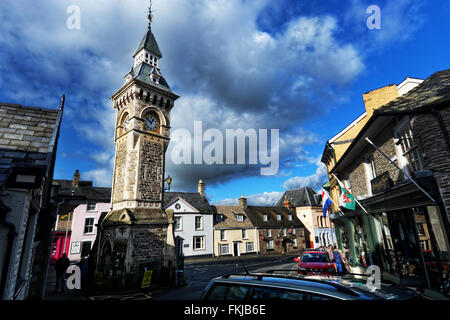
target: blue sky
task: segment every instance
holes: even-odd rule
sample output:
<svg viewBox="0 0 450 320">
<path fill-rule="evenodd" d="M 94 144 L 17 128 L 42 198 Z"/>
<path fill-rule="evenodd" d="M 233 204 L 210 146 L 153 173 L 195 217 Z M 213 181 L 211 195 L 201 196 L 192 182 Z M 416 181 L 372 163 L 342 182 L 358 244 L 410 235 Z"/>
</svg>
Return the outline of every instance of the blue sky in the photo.
<svg viewBox="0 0 450 320">
<path fill-rule="evenodd" d="M 210 202 L 233 203 L 244 193 L 252 204 L 274 204 L 285 189 L 307 186 L 317 188 L 327 180 L 326 173 L 319 161 L 326 141 L 364 112 L 362 93 L 393 83 L 400 83 L 407 76 L 425 78 L 438 71 L 450 68 L 450 1 L 396 1 L 330 0 L 291 1 L 207 0 L 153 0 L 154 20 L 152 29 L 163 55 L 161 70 L 173 90 L 181 96 L 172 112 L 172 131 L 182 128 L 192 131 L 193 121 L 203 121 L 203 128 L 232 129 L 280 129 L 280 170 L 277 175 L 264 177 L 259 174 L 259 167 L 252 165 L 241 166 L 175 165 L 168 159 L 167 172 L 174 179 L 172 190 L 195 191 L 198 179 L 204 179 Z M 132 55 L 146 30 L 146 11 L 148 0 L 76 1 L 39 0 L 39 10 L 36 1 L 3 0 L 0 5 L 0 101 L 57 109 L 62 93 L 67 94 L 54 178 L 70 180 L 76 168 L 80 170 L 82 179 L 91 180 L 98 186 L 110 186 L 114 156 L 113 136 L 115 113 L 109 98 L 123 83 L 123 77 L 133 65 Z M 381 10 L 381 30 L 369 30 L 365 23 L 370 15 L 365 11 L 369 5 L 378 5 Z M 67 28 L 67 8 L 73 4 L 80 8 L 80 31 Z M 173 140 L 166 156 L 170 158 Z"/>
</svg>

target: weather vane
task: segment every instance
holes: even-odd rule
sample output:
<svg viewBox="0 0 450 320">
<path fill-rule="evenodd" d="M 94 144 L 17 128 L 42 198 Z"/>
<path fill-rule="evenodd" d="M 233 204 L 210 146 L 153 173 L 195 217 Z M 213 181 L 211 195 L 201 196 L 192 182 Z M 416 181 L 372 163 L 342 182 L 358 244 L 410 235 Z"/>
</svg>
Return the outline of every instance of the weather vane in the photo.
<svg viewBox="0 0 450 320">
<path fill-rule="evenodd" d="M 147 17 L 148 19 L 148 28 L 151 29 L 151 25 L 153 17 L 152 4 L 152 0 L 148 1 L 150 2 L 149 4 L 148 13 L 147 11 L 148 15 Z"/>
</svg>

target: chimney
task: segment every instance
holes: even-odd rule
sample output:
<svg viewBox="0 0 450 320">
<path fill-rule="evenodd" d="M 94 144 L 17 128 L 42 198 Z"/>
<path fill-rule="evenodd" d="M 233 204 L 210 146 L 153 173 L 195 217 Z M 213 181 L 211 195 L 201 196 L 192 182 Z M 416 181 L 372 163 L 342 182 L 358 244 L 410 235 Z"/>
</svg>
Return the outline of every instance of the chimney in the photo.
<svg viewBox="0 0 450 320">
<path fill-rule="evenodd" d="M 244 209 L 247 209 L 247 199 L 246 197 L 245 199 L 243 194 L 239 200 L 239 205 L 242 209 L 246 210 Z"/>
<path fill-rule="evenodd" d="M 73 176 L 73 180 L 72 184 L 74 187 L 78 187 L 79 186 L 80 174 L 78 168 Z"/>
<path fill-rule="evenodd" d="M 202 180 L 200 179 L 198 183 L 198 193 L 202 196 L 204 196 L 204 184 Z"/>
<path fill-rule="evenodd" d="M 287 199 L 287 195 L 285 195 L 284 200 L 284 206 L 289 209 L 291 209 L 291 205 L 289 200 Z"/>
</svg>

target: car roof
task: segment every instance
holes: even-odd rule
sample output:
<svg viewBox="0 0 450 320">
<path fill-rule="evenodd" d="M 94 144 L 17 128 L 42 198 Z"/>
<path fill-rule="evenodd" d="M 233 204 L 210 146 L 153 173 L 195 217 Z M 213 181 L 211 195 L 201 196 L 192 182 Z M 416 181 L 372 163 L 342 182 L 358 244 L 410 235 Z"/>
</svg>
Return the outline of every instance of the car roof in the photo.
<svg viewBox="0 0 450 320">
<path fill-rule="evenodd" d="M 294 277 L 290 276 L 259 273 L 253 274 L 231 274 L 213 279 L 213 282 L 246 284 L 254 286 L 265 286 L 289 289 L 306 291 L 330 296 L 338 298 L 343 298 L 364 299 L 364 296 L 349 289 L 337 283 L 329 282 L 316 279 L 307 279 L 296 276 Z M 366 299 L 370 299 L 367 296 Z"/>
</svg>

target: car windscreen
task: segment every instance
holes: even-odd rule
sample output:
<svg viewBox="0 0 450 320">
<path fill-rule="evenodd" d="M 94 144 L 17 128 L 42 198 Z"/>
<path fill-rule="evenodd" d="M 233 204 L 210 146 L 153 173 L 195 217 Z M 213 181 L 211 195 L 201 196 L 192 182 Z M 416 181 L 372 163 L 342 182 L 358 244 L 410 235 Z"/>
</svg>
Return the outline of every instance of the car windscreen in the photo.
<svg viewBox="0 0 450 320">
<path fill-rule="evenodd" d="M 303 253 L 301 257 L 301 262 L 330 262 L 330 261 L 329 257 L 325 254 L 321 253 Z"/>
</svg>

